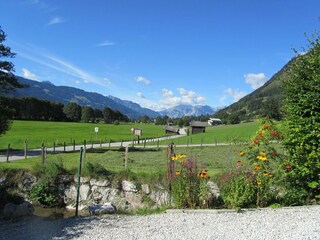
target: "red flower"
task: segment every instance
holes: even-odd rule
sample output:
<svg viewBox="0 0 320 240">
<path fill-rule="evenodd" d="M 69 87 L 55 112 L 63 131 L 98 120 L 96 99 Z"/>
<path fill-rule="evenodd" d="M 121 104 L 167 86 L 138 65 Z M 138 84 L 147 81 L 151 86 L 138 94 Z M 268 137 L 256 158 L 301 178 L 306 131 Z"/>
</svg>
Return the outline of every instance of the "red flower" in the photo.
<svg viewBox="0 0 320 240">
<path fill-rule="evenodd" d="M 272 130 L 270 134 L 273 136 L 277 136 L 279 134 L 277 132 L 273 131 Z"/>
<path fill-rule="evenodd" d="M 268 125 L 264 125 L 263 128 L 264 130 L 265 128 L 265 130 L 269 128 L 269 126 Z"/>
<path fill-rule="evenodd" d="M 254 138 L 253 143 L 257 145 L 258 143 L 259 145 L 259 142 L 256 138 L 255 140 Z"/>
<path fill-rule="evenodd" d="M 285 165 L 285 170 L 288 171 L 292 170 L 292 166 L 288 165 L 286 167 Z"/>
<path fill-rule="evenodd" d="M 258 135 L 261 139 L 263 137 L 263 133 L 261 132 L 259 132 Z"/>
</svg>

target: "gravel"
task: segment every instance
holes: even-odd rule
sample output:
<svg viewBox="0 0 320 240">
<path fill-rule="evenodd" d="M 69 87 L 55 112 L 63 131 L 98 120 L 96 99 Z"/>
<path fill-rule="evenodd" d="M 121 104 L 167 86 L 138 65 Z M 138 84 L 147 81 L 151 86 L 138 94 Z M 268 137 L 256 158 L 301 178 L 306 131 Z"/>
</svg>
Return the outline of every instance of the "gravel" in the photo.
<svg viewBox="0 0 320 240">
<path fill-rule="evenodd" d="M 244 210 L 239 213 L 232 210 L 196 210 L 192 211 L 172 210 L 168 210 L 166 213 L 143 216 L 113 215 L 96 216 L 72 218 L 55 220 L 39 217 L 32 217 L 19 220 L 0 220 L 0 239 L 35 239 L 110 239 L 114 240 L 121 239 L 131 240 L 136 239 L 162 239 L 166 240 L 185 239 L 251 239 L 257 240 L 262 239 L 320 239 L 320 205 L 312 206 L 272 209 L 268 208 L 251 210 L 251 209 Z"/>
</svg>

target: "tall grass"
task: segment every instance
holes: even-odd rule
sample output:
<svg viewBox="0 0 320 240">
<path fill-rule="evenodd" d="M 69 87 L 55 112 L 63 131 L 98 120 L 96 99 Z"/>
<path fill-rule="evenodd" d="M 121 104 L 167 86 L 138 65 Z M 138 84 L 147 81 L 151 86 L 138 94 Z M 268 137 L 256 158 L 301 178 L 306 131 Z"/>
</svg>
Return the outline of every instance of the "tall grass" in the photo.
<svg viewBox="0 0 320 240">
<path fill-rule="evenodd" d="M 235 167 L 235 163 L 238 157 L 238 152 L 242 149 L 242 145 L 235 145 L 232 144 L 224 146 L 198 147 L 179 147 L 175 149 L 176 153 L 183 153 L 187 155 L 187 157 L 193 157 L 197 160 L 199 164 L 205 164 L 209 172 L 209 176 L 215 177 L 222 172 L 230 170 Z M 167 168 L 166 162 L 167 160 L 167 149 L 163 148 L 159 149 L 155 148 L 129 148 L 128 159 L 128 170 L 143 179 L 153 179 L 166 174 Z M 125 171 L 124 160 L 125 157 L 124 148 L 103 148 L 99 149 L 88 149 L 85 157 L 83 160 L 83 166 L 86 166 L 89 162 L 92 166 L 99 165 L 109 172 L 116 174 L 121 173 Z M 47 162 L 53 161 L 63 165 L 66 170 L 71 173 L 76 175 L 80 156 L 80 153 L 65 153 L 63 154 L 51 154 L 47 156 Z M 24 169 L 33 172 L 37 170 L 42 161 L 40 157 L 30 158 L 31 159 L 13 161 L 8 163 L 0 163 L 0 169 Z"/>
</svg>

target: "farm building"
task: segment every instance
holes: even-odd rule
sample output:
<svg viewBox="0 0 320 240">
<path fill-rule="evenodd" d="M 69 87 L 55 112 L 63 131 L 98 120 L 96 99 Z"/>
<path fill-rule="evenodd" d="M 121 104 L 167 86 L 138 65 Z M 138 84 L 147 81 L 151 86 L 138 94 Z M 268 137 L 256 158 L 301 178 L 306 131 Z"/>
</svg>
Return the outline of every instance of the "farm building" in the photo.
<svg viewBox="0 0 320 240">
<path fill-rule="evenodd" d="M 191 121 L 190 124 L 190 126 L 192 130 L 192 134 L 200 133 L 204 133 L 205 132 L 205 128 L 209 125 L 208 124 L 207 122 L 195 121 Z"/>
<path fill-rule="evenodd" d="M 171 125 L 165 125 L 164 130 L 165 128 L 165 133 L 168 134 L 179 134 L 179 128 L 175 127 Z"/>
<path fill-rule="evenodd" d="M 222 124 L 222 123 L 221 119 L 217 118 L 209 118 L 208 123 L 210 125 L 218 125 Z"/>
</svg>

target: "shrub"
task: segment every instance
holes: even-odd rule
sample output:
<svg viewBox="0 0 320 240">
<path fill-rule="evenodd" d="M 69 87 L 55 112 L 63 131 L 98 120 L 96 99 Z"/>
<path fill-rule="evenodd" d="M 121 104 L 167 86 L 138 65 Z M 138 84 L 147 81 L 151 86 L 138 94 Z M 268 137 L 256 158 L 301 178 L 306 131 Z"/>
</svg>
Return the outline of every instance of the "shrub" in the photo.
<svg viewBox="0 0 320 240">
<path fill-rule="evenodd" d="M 255 181 L 254 177 L 250 174 L 243 172 L 239 171 L 234 173 L 227 173 L 221 176 L 219 180 L 221 195 L 226 206 L 232 208 L 237 208 L 250 207 L 256 205 L 257 188 L 254 182 Z"/>
<path fill-rule="evenodd" d="M 313 35 L 314 40 L 308 40 L 309 44 L 308 49 L 303 49 L 306 54 L 300 55 L 296 58 L 292 69 L 288 78 L 284 79 L 285 105 L 287 136 L 284 143 L 290 157 L 291 174 L 288 176 L 292 188 L 303 189 L 307 192 L 309 197 L 320 199 L 320 153 L 319 149 L 320 145 L 320 91 L 320 62 L 319 58 L 320 54 L 320 35 Z"/>
</svg>

